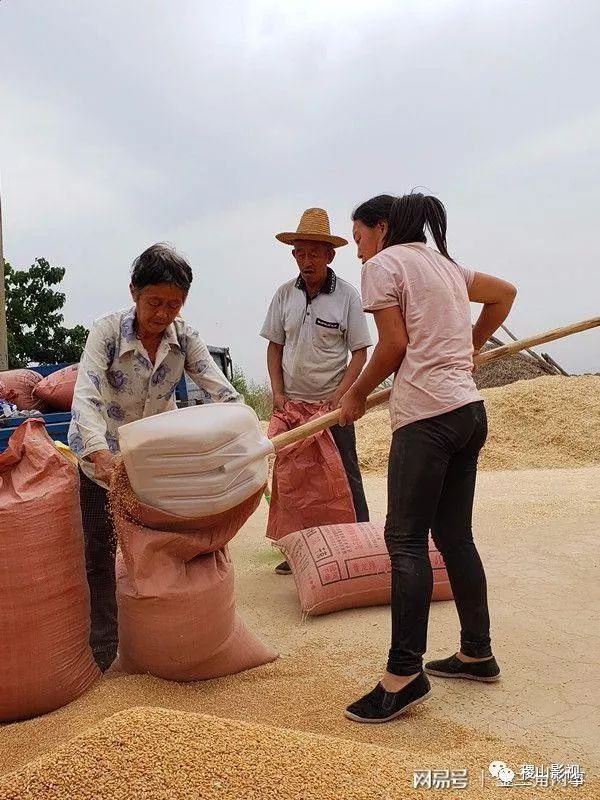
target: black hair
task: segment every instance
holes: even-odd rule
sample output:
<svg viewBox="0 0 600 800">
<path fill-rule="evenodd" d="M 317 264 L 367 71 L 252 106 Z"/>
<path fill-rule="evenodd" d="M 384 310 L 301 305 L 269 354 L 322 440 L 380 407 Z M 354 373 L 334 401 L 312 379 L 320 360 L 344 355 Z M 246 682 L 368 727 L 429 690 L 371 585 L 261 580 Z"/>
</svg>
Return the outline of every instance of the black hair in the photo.
<svg viewBox="0 0 600 800">
<path fill-rule="evenodd" d="M 359 205 L 352 214 L 352 220 L 361 222 L 372 229 L 381 221 L 387 222 L 388 229 L 383 243 L 384 247 L 413 242 L 426 242 L 425 228 L 429 230 L 432 235 L 439 252 L 453 262 L 448 252 L 446 241 L 447 219 L 445 207 L 439 199 L 433 196 L 415 192 L 398 197 L 387 195 L 379 195 Z"/>
<path fill-rule="evenodd" d="M 138 291 L 150 285 L 165 283 L 177 286 L 187 294 L 190 288 L 193 278 L 192 270 L 188 262 L 169 245 L 163 243 L 159 243 L 151 246 L 135 259 L 132 266 L 131 279 L 132 286 Z"/>
</svg>

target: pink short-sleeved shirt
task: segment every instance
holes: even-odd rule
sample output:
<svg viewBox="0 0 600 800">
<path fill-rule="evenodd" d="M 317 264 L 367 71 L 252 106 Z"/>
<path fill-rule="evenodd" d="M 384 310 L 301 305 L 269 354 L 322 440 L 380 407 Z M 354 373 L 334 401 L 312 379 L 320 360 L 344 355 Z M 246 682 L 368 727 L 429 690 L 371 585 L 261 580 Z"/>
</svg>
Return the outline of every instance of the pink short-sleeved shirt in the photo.
<svg viewBox="0 0 600 800">
<path fill-rule="evenodd" d="M 393 430 L 419 420 L 438 416 L 482 399 L 475 385 L 472 373 L 473 359 L 472 329 L 468 289 L 474 278 L 474 272 L 450 261 L 421 242 L 388 247 L 376 255 L 363 266 L 361 287 L 364 311 L 371 312 L 398 305 L 401 310 L 409 340 L 405 357 L 394 380 L 390 402 L 390 413 Z"/>
</svg>

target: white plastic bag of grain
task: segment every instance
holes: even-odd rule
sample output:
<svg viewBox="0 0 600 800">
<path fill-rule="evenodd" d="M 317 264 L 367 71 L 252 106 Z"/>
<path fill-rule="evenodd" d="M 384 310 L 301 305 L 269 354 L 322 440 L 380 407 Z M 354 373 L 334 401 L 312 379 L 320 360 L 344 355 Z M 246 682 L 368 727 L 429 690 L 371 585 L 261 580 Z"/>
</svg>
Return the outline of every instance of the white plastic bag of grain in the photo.
<svg viewBox="0 0 600 800">
<path fill-rule="evenodd" d="M 215 403 L 184 408 L 148 417 L 119 427 L 120 447 L 130 484 L 137 497 L 145 503 L 166 512 L 188 518 L 198 518 L 222 513 L 238 506 L 262 488 L 267 482 L 267 455 L 274 448 L 263 434 L 256 413 L 248 406 L 237 403 Z"/>
</svg>

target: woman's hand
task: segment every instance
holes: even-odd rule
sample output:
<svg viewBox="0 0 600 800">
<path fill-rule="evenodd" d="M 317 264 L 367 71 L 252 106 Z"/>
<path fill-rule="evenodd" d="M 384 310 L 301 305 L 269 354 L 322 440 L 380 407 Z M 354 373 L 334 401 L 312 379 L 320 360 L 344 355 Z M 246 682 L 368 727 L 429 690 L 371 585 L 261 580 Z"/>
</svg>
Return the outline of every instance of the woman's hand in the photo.
<svg viewBox="0 0 600 800">
<path fill-rule="evenodd" d="M 112 474 L 116 465 L 116 456 L 107 450 L 103 450 L 90 454 L 89 459 L 94 465 L 94 479 L 109 486 Z"/>
<path fill-rule="evenodd" d="M 473 361 L 471 368 L 471 372 L 474 373 L 478 366 L 475 360 L 478 355 L 480 354 L 481 350 L 479 349 L 474 348 L 472 357 Z"/>
<path fill-rule="evenodd" d="M 362 417 L 366 412 L 366 405 L 367 395 L 351 387 L 341 398 L 340 409 L 340 420 L 339 424 L 342 426 L 350 424 Z"/>
</svg>

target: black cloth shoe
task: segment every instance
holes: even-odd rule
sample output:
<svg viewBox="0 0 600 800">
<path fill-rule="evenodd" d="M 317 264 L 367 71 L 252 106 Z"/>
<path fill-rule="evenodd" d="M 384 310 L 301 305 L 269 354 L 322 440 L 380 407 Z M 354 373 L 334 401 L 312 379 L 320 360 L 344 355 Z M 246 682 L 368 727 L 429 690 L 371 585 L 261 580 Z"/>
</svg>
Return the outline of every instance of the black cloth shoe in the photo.
<svg viewBox="0 0 600 800">
<path fill-rule="evenodd" d="M 290 567 L 287 561 L 284 561 L 275 567 L 275 573 L 283 575 L 288 575 L 292 572 Z"/>
<path fill-rule="evenodd" d="M 450 678 L 462 678 L 485 682 L 494 682 L 500 679 L 500 670 L 495 658 L 477 662 L 463 662 L 455 654 L 448 658 L 440 660 L 431 661 L 426 663 L 424 668 L 426 673 L 436 676 Z"/>
<path fill-rule="evenodd" d="M 382 723 L 393 720 L 410 708 L 426 700 L 429 696 L 431 687 L 428 679 L 424 673 L 420 672 L 418 676 L 398 692 L 387 692 L 380 683 L 369 693 L 354 703 L 348 706 L 345 712 L 347 718 L 357 722 L 370 723 Z"/>
</svg>

